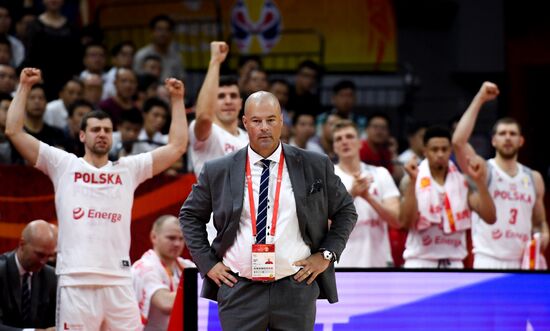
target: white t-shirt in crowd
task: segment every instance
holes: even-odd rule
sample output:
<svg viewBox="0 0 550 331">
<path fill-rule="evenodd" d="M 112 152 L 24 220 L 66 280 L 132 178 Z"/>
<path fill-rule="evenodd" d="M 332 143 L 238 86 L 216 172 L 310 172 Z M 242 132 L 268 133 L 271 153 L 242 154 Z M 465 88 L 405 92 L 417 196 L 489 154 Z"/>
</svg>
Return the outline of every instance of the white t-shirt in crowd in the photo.
<svg viewBox="0 0 550 331">
<path fill-rule="evenodd" d="M 137 142 L 134 143 L 131 154 L 133 155 L 146 152 L 150 152 L 159 147 L 168 144 L 168 135 L 156 131 L 151 140 L 143 127 L 137 138 Z"/>
<path fill-rule="evenodd" d="M 131 238 L 130 234 L 131 214 L 135 190 L 140 183 L 152 177 L 152 155 L 148 153 L 121 158 L 118 162 L 109 162 L 101 168 L 96 168 L 81 158 L 41 142 L 36 167 L 49 176 L 53 183 L 55 194 L 55 202 L 59 228 L 57 264 L 56 272 L 60 277 L 59 286 L 102 285 L 131 285 L 130 261 L 129 254 Z"/>
<path fill-rule="evenodd" d="M 195 175 L 198 177 L 205 162 L 231 153 L 245 147 L 248 144 L 249 140 L 248 136 L 244 130 L 238 128 L 238 135 L 236 136 L 230 133 L 213 122 L 210 136 L 205 141 L 198 141 L 194 133 L 195 121 L 190 124 L 189 131 L 189 136 L 191 149 L 190 154 Z"/>
<path fill-rule="evenodd" d="M 64 103 L 61 99 L 57 99 L 52 101 L 47 104 L 43 119 L 45 123 L 49 125 L 60 129 L 64 129 L 67 125 L 68 111 Z"/>
<path fill-rule="evenodd" d="M 472 230 L 473 250 L 474 254 L 481 254 L 502 260 L 514 260 L 520 263 L 523 256 L 523 252 L 527 242 L 531 239 L 532 223 L 532 214 L 536 199 L 536 193 L 532 176 L 531 170 L 518 163 L 518 172 L 513 178 L 497 166 L 494 159 L 488 160 L 489 180 L 488 188 L 496 207 L 497 221 L 493 224 L 487 224 L 478 216 L 473 218 Z"/>
<path fill-rule="evenodd" d="M 407 238 L 405 248 L 403 255 L 404 259 L 447 260 L 459 261 L 463 260 L 467 255 L 465 231 L 459 231 L 449 234 L 444 234 L 442 224 L 435 224 L 426 229 L 420 231 L 415 228 L 410 229 Z M 432 180 L 432 187 L 439 192 L 442 210 L 445 210 L 444 205 L 444 201 L 445 191 L 443 186 Z M 410 185 L 415 185 L 411 181 Z"/>
<path fill-rule="evenodd" d="M 369 203 L 363 197 L 354 197 L 354 203 L 358 216 L 357 222 L 349 238 L 345 248 L 336 265 L 338 267 L 387 267 L 393 265 L 387 222 L 383 220 Z M 377 200 L 381 202 L 386 199 L 399 197 L 399 191 L 394 182 L 388 170 L 382 167 L 377 167 L 361 163 L 361 176 L 370 176 L 373 180 L 369 187 L 369 193 Z M 337 165 L 335 167 L 335 174 L 339 176 L 348 191 L 350 191 L 354 180 L 353 176 L 345 172 Z"/>
</svg>

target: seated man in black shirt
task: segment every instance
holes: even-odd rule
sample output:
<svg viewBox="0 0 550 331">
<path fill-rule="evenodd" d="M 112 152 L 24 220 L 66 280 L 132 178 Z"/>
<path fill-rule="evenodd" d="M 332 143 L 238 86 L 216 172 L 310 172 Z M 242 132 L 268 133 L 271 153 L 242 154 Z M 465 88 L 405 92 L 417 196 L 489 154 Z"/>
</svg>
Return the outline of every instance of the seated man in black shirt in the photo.
<svg viewBox="0 0 550 331">
<path fill-rule="evenodd" d="M 36 84 L 32 87 L 28 97 L 25 111 L 26 115 L 24 125 L 24 130 L 39 140 L 44 142 L 47 144 L 63 149 L 64 141 L 65 139 L 62 131 L 46 124 L 43 119 L 47 102 L 45 92 L 43 85 Z M 12 158 L 13 163 L 23 164 L 24 161 L 14 148 Z"/>
<path fill-rule="evenodd" d="M 81 122 L 84 115 L 93 110 L 93 105 L 87 101 L 82 99 L 78 99 L 68 106 L 68 114 L 67 123 L 63 130 L 64 138 L 63 149 L 80 157 L 84 156 L 84 146 L 79 137 Z"/>
</svg>

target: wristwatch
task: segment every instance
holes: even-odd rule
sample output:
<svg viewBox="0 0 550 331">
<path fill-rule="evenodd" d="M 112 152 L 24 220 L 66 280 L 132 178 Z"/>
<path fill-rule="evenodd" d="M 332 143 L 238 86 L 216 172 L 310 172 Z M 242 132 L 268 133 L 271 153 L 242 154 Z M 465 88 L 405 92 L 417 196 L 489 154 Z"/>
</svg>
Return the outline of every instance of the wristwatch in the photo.
<svg viewBox="0 0 550 331">
<path fill-rule="evenodd" d="M 336 261 L 336 255 L 332 252 L 328 250 L 324 249 L 320 249 L 320 251 L 322 254 L 324 259 L 329 261 L 332 262 Z"/>
</svg>

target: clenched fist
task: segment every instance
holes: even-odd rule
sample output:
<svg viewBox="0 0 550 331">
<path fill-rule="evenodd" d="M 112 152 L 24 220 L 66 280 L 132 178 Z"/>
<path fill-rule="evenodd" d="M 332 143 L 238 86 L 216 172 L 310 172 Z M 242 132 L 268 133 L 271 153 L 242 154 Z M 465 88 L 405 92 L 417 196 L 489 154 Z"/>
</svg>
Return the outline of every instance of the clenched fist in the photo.
<svg viewBox="0 0 550 331">
<path fill-rule="evenodd" d="M 183 98 L 185 90 L 184 85 L 180 80 L 173 78 L 169 78 L 165 80 L 165 86 L 169 93 L 171 97 L 182 98 Z"/>
<path fill-rule="evenodd" d="M 229 51 L 229 47 L 225 42 L 221 41 L 214 41 L 210 43 L 211 53 L 211 61 L 214 61 L 218 63 L 222 63 L 225 59 L 226 58 Z"/>
<path fill-rule="evenodd" d="M 20 78 L 20 83 L 27 86 L 33 86 L 33 85 L 41 82 L 42 81 L 41 72 L 39 69 L 33 68 L 25 68 L 21 71 Z"/>
<path fill-rule="evenodd" d="M 497 85 L 491 82 L 485 81 L 482 85 L 477 95 L 483 103 L 494 100 L 499 94 L 500 93 Z"/>
</svg>

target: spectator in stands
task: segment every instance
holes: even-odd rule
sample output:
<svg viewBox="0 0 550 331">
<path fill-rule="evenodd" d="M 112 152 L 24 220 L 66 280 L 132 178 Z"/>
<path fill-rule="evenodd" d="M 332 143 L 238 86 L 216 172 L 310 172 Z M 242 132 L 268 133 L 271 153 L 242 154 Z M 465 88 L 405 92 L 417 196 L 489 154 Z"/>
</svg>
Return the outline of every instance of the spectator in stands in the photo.
<svg viewBox="0 0 550 331">
<path fill-rule="evenodd" d="M 370 116 L 366 129 L 367 139 L 362 141 L 362 144 L 360 152 L 361 160 L 365 163 L 376 166 L 381 166 L 387 169 L 395 179 L 399 180 L 402 176 L 402 168 L 394 165 L 397 161 L 397 154 L 392 153 L 390 149 L 390 120 L 388 116 L 382 113 L 375 113 Z"/>
<path fill-rule="evenodd" d="M 110 70 L 103 76 L 104 80 L 103 91 L 102 99 L 106 99 L 115 95 L 116 91 L 114 84 L 115 79 L 118 68 L 126 68 L 131 69 L 133 66 L 133 60 L 135 53 L 136 47 L 132 41 L 124 41 L 115 45 L 111 50 L 111 62 L 112 66 Z"/>
<path fill-rule="evenodd" d="M 151 151 L 158 147 L 166 144 L 168 140 L 168 136 L 161 133 L 162 128 L 164 127 L 168 119 L 170 111 L 169 105 L 161 99 L 155 97 L 150 99 L 149 99 L 144 103 L 143 110 L 143 127 L 138 136 L 138 143 L 133 146 L 132 154 L 136 154 Z"/>
<path fill-rule="evenodd" d="M 471 212 L 474 211 L 481 215 L 488 224 L 494 224 L 496 220 L 495 206 L 487 187 L 487 170 L 484 162 L 479 156 L 469 159 L 468 168 L 469 174 L 478 189 L 469 188 L 465 178 L 450 159 L 451 151 L 451 135 L 448 129 L 437 127 L 432 127 L 427 129 L 424 136 L 425 154 L 426 159 L 419 164 L 414 156 L 405 166 L 407 176 L 401 181 L 401 191 L 403 196 L 400 209 L 400 224 L 409 231 L 403 256 L 406 268 L 463 268 L 463 259 L 467 256 L 466 237 L 466 232 L 471 226 Z"/>
<path fill-rule="evenodd" d="M 83 84 L 78 78 L 73 78 L 66 82 L 59 94 L 59 99 L 54 100 L 49 102 L 46 107 L 46 111 L 44 115 L 44 121 L 49 125 L 63 130 L 67 126 L 68 110 L 69 106 L 78 99 L 82 97 L 83 89 Z"/>
<path fill-rule="evenodd" d="M 398 158 L 399 163 L 403 165 L 409 162 L 409 161 L 414 155 L 421 162 L 424 158 L 424 146 L 423 139 L 426 129 L 426 125 L 421 123 L 413 123 L 408 127 L 407 137 L 409 148 L 401 153 Z"/>
<path fill-rule="evenodd" d="M 19 39 L 24 45 L 27 43 L 28 35 L 28 28 L 30 24 L 38 18 L 33 8 L 24 8 L 23 9 L 19 16 L 15 25 L 15 37 Z M 25 54 L 22 55 L 25 56 Z"/>
<path fill-rule="evenodd" d="M 255 55 L 243 55 L 239 57 L 237 73 L 238 77 L 238 84 L 240 92 L 244 91 L 247 79 L 248 79 L 250 71 L 257 69 L 262 68 L 262 62 L 260 57 Z"/>
<path fill-rule="evenodd" d="M 320 76 L 320 68 L 314 61 L 307 60 L 299 64 L 295 78 L 295 85 L 290 91 L 288 105 L 288 110 L 292 111 L 296 114 L 301 113 L 309 113 L 317 116 L 321 111 L 321 106 L 319 97 L 315 92 Z"/>
<path fill-rule="evenodd" d="M 46 97 L 44 87 L 38 84 L 33 86 L 28 95 L 25 109 L 24 130 L 35 138 L 47 143 L 52 146 L 62 148 L 64 143 L 64 137 L 62 131 L 45 123 L 43 118 L 46 107 Z M 12 156 L 13 157 L 12 162 L 19 164 L 24 164 L 24 159 L 14 148 Z"/>
<path fill-rule="evenodd" d="M 65 1 L 61 0 L 43 0 L 45 11 L 38 18 L 29 24 L 28 29 L 28 35 L 26 47 L 26 57 L 24 61 L 24 66 L 38 68 L 42 70 L 43 78 L 46 83 L 45 87 L 47 100 L 52 100 L 58 97 L 59 92 L 67 81 L 75 74 L 79 71 L 82 59 L 78 34 L 76 30 L 65 16 L 60 12 Z"/>
<path fill-rule="evenodd" d="M 157 77 L 148 74 L 138 75 L 137 99 L 136 97 L 135 105 L 139 109 L 143 109 L 143 105 L 145 101 L 151 98 L 159 96 L 158 90 L 161 85 Z M 162 99 L 166 101 L 166 97 Z"/>
<path fill-rule="evenodd" d="M 8 6 L 7 5 L 6 1 L 2 0 L 4 1 L 0 1 L 0 36 L 5 37 L 9 41 L 10 45 L 10 58 L 11 60 L 9 64 L 14 67 L 18 67 L 22 62 L 24 58 L 25 54 L 25 49 L 22 42 L 14 36 L 9 35 L 10 30 L 12 21 L 12 17 Z"/>
<path fill-rule="evenodd" d="M 131 154 L 134 145 L 143 126 L 143 117 L 141 112 L 136 109 L 131 109 L 133 110 L 123 112 L 121 115 L 121 121 L 118 126 L 118 131 L 113 132 L 113 141 L 109 157 L 110 160 L 117 160 L 121 157 L 126 156 Z"/>
<path fill-rule="evenodd" d="M 292 135 L 289 142 L 290 145 L 304 149 L 314 151 L 323 154 L 323 150 L 319 146 L 319 145 L 313 142 L 312 139 L 315 135 L 315 125 L 314 127 L 315 119 L 312 114 L 303 113 L 301 114 L 296 114 L 293 120 Z"/>
<path fill-rule="evenodd" d="M 183 79 L 185 74 L 182 62 L 181 53 L 173 39 L 173 35 L 175 26 L 175 22 L 168 15 L 160 15 L 153 18 L 150 22 L 149 26 L 151 31 L 152 43 L 139 50 L 136 54 L 134 60 L 134 70 L 138 73 L 142 73 L 141 68 L 143 68 L 143 62 L 148 55 L 154 55 L 159 56 L 162 60 L 162 68 L 161 81 L 169 77 L 174 77 L 179 79 Z"/>
<path fill-rule="evenodd" d="M 3 35 L 0 35 L 0 64 L 5 65 L 11 65 L 12 57 L 12 53 L 11 44 L 7 37 Z"/>
<path fill-rule="evenodd" d="M 133 98 L 137 91 L 137 78 L 135 74 L 132 70 L 125 68 L 118 68 L 115 80 L 115 86 L 116 92 L 115 96 L 109 98 L 99 103 L 99 107 L 110 115 L 115 129 L 120 122 L 121 113 L 134 109 L 135 109 Z"/>
<path fill-rule="evenodd" d="M 329 114 L 324 117 L 324 122 L 322 123 L 321 132 L 320 136 L 316 136 L 310 141 L 316 143 L 323 152 L 325 154 L 330 158 L 333 163 L 338 163 L 338 155 L 334 152 L 333 143 L 333 126 L 339 121 L 343 119 L 336 114 Z"/>
<path fill-rule="evenodd" d="M 6 94 L 10 94 L 10 95 L 15 91 L 16 81 L 17 78 L 15 69 L 12 66 L 0 64 L 0 93 Z"/>
<path fill-rule="evenodd" d="M 83 89 L 82 98 L 91 103 L 94 107 L 94 109 L 98 109 L 101 101 L 103 90 L 103 83 L 102 79 L 99 75 L 95 74 L 91 74 L 86 77 L 82 79 Z"/>
<path fill-rule="evenodd" d="M 65 136 L 63 148 L 67 151 L 80 157 L 84 156 L 84 146 L 80 139 L 80 127 L 82 119 L 86 114 L 94 109 L 92 104 L 82 99 L 78 99 L 68 105 L 68 116 L 65 127 L 63 128 L 64 138 Z"/>
<path fill-rule="evenodd" d="M 281 79 L 271 79 L 269 86 L 269 91 L 276 96 L 278 100 L 281 107 L 281 111 L 283 116 L 283 126 L 281 134 L 281 140 L 286 143 L 288 143 L 290 139 L 292 125 L 293 113 L 289 112 L 287 109 L 290 87 L 288 81 Z"/>
<path fill-rule="evenodd" d="M 244 84 L 244 89 L 242 90 L 243 94 L 243 100 L 251 94 L 258 91 L 266 91 L 269 89 L 268 76 L 267 72 L 261 68 L 257 68 L 250 71 L 246 80 Z"/>
<path fill-rule="evenodd" d="M 54 269 L 46 264 L 49 258 L 56 253 L 56 238 L 49 224 L 42 220 L 35 220 L 26 225 L 22 232 L 18 246 L 16 250 L 0 255 L 0 314 L 0 330 L 18 330 L 55 331 L 57 280 Z"/>
<path fill-rule="evenodd" d="M 142 68 L 141 69 L 142 74 L 150 75 L 154 76 L 158 80 L 160 80 L 162 73 L 163 68 L 162 63 L 162 59 L 158 56 L 153 54 L 145 57 Z"/>
<path fill-rule="evenodd" d="M 80 79 L 84 78 L 88 75 L 93 73 L 99 75 L 105 82 L 106 78 L 105 68 L 107 61 L 106 55 L 107 51 L 104 45 L 96 42 L 91 42 L 85 46 L 84 53 L 83 61 L 84 69 L 80 74 Z"/>
<path fill-rule="evenodd" d="M 133 283 L 140 310 L 143 327 L 145 331 L 167 330 L 172 309 L 174 305 L 177 290 L 184 268 L 195 267 L 194 263 L 180 257 L 185 246 L 183 235 L 177 217 L 170 215 L 162 215 L 154 223 L 149 237 L 154 248 L 147 250 L 140 259 L 134 263 L 132 267 Z"/>
<path fill-rule="evenodd" d="M 335 153 L 339 156 L 339 162 L 335 167 L 335 174 L 339 176 L 348 191 L 354 199 L 354 203 L 358 216 L 357 222 L 349 238 L 345 248 L 336 266 L 343 267 L 388 267 L 394 265 L 391 250 L 388 232 L 388 225 L 396 228 L 400 228 L 399 217 L 399 191 L 387 169 L 362 163 L 359 157 L 360 142 L 358 128 L 351 120 L 340 120 L 332 126 Z"/>
<path fill-rule="evenodd" d="M 356 91 L 357 89 L 355 83 L 349 80 L 342 80 L 335 84 L 332 89 L 332 95 L 331 100 L 333 108 L 329 111 L 321 114 L 317 117 L 317 128 L 320 129 L 326 118 L 330 114 L 335 114 L 344 119 L 349 119 L 357 125 L 362 137 L 364 137 L 367 123 L 367 117 L 358 113 L 355 108 L 356 106 Z"/>
<path fill-rule="evenodd" d="M 3 93 L 0 93 L 0 164 L 10 164 L 12 161 L 12 147 L 10 141 L 6 138 L 5 133 L 6 118 L 8 109 L 12 99 L 11 95 Z"/>
</svg>

